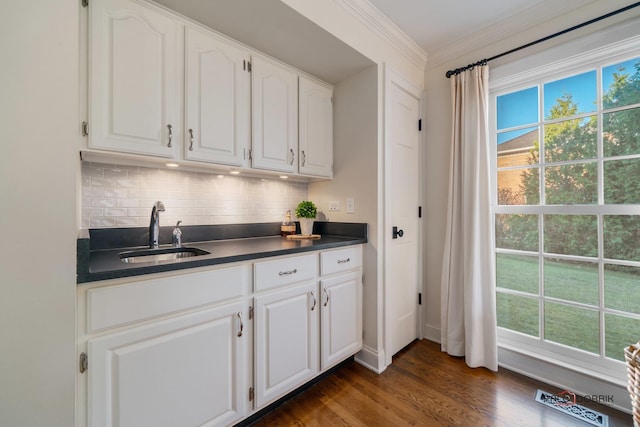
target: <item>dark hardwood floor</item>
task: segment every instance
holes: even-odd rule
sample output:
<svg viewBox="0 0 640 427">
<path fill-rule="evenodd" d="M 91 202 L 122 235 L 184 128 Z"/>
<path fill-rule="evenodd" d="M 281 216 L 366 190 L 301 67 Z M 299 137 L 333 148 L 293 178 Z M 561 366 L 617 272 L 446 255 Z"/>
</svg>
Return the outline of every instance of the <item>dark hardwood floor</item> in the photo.
<svg viewBox="0 0 640 427">
<path fill-rule="evenodd" d="M 562 390 L 501 368 L 497 374 L 483 368 L 469 369 L 462 358 L 453 357 L 441 352 L 439 344 L 425 340 L 414 342 L 395 356 L 392 364 L 380 376 L 354 362 L 347 364 L 254 423 L 253 426 L 502 426 L 506 427 L 525 426 L 587 426 L 590 425 L 534 401 L 537 388 L 556 394 Z M 602 405 L 583 405 L 609 415 L 609 427 L 633 426 L 632 416 Z"/>
</svg>

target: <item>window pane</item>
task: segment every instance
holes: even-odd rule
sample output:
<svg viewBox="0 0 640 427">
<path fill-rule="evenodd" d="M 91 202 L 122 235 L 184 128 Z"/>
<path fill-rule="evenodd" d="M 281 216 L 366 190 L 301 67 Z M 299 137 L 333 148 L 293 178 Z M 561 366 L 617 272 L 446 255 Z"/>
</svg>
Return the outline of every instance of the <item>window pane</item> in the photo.
<svg viewBox="0 0 640 427">
<path fill-rule="evenodd" d="M 632 215 L 614 215 L 609 216 L 604 216 L 604 258 L 633 261 L 640 261 L 640 216 Z"/>
<path fill-rule="evenodd" d="M 637 58 L 609 66 L 603 68 L 602 72 L 603 94 L 603 104 L 604 108 L 611 108 L 640 103 L 640 58 Z"/>
<path fill-rule="evenodd" d="M 550 205 L 563 204 L 597 204 L 597 167 L 596 163 L 582 163 L 545 168 L 545 194 L 546 204 Z"/>
<path fill-rule="evenodd" d="M 544 302 L 544 339 L 594 353 L 599 354 L 599 318 L 598 311 L 580 308 L 558 303 Z"/>
<path fill-rule="evenodd" d="M 624 361 L 624 348 L 632 344 L 638 342 L 640 326 L 640 319 L 636 319 L 628 317 L 611 314 L 605 314 L 605 355 L 610 358 L 622 361 Z"/>
<path fill-rule="evenodd" d="M 497 287 L 505 288 L 530 293 L 535 295 L 539 295 L 539 263 L 537 257 L 515 255 L 498 253 L 496 256 L 496 283 Z"/>
<path fill-rule="evenodd" d="M 596 110 L 596 71 L 594 70 L 589 72 L 548 83 L 544 85 L 544 103 L 545 119 L 554 119 L 573 116 L 577 114 L 592 112 Z"/>
<path fill-rule="evenodd" d="M 544 132 L 544 140 L 545 160 L 548 162 L 555 162 L 573 160 L 591 159 L 596 157 L 597 153 L 597 121 L 594 115 L 592 117 L 581 119 L 568 120 L 552 124 L 545 125 Z"/>
<path fill-rule="evenodd" d="M 531 161 L 528 159 L 531 149 L 539 145 L 539 134 L 537 126 L 529 128 L 512 131 L 503 132 L 497 134 L 498 154 L 499 159 L 504 153 L 508 154 L 525 152 L 528 156 L 525 156 L 526 161 L 520 161 L 515 163 L 514 165 L 520 165 L 538 163 L 537 157 Z M 499 168 L 500 166 L 499 161 L 498 166 Z"/>
<path fill-rule="evenodd" d="M 605 157 L 625 155 L 640 154 L 640 107 L 631 109 L 603 114 L 603 148 Z"/>
<path fill-rule="evenodd" d="M 509 249 L 529 251 L 538 251 L 539 242 L 538 231 L 538 215 L 533 215 L 496 214 L 496 247 L 505 249 Z"/>
<path fill-rule="evenodd" d="M 498 326 L 516 331 L 537 337 L 539 336 L 539 317 L 538 300 L 536 299 L 507 294 L 498 292 L 496 296 L 497 312 L 497 322 Z"/>
<path fill-rule="evenodd" d="M 604 289 L 605 307 L 608 308 L 627 312 L 631 313 L 640 314 L 640 268 L 608 264 L 604 265 Z M 639 334 L 638 338 L 640 338 L 640 329 Z"/>
<path fill-rule="evenodd" d="M 596 257 L 598 245 L 597 238 L 597 219 L 596 215 L 544 215 L 544 248 L 545 252 L 550 253 Z"/>
<path fill-rule="evenodd" d="M 497 129 L 499 130 L 538 122 L 538 86 L 503 95 L 497 97 Z"/>
<path fill-rule="evenodd" d="M 625 160 L 608 161 L 604 162 L 604 192 L 605 204 L 640 204 L 640 159 L 629 159 Z"/>
<path fill-rule="evenodd" d="M 573 261 L 544 259 L 544 295 L 549 297 L 558 298 L 568 301 L 597 305 L 599 301 L 599 295 L 598 291 L 599 285 L 597 264 L 586 262 L 579 262 Z"/>
<path fill-rule="evenodd" d="M 498 186 L 498 204 L 503 205 L 535 205 L 539 204 L 539 172 L 538 168 L 528 169 L 506 170 L 497 172 Z"/>
</svg>

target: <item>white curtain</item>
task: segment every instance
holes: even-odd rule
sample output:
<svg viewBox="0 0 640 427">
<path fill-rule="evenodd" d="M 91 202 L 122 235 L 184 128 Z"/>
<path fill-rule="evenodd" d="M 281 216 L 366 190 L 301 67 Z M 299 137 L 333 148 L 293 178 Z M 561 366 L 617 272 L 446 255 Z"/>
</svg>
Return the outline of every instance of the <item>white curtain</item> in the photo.
<svg viewBox="0 0 640 427">
<path fill-rule="evenodd" d="M 451 79 L 453 110 L 449 187 L 448 214 L 441 289 L 441 350 L 455 356 L 464 356 L 468 367 L 482 366 L 497 371 L 497 338 L 495 286 L 495 259 L 492 248 L 492 220 L 490 212 L 490 173 L 488 123 L 488 66 L 483 65 L 461 73 Z"/>
</svg>

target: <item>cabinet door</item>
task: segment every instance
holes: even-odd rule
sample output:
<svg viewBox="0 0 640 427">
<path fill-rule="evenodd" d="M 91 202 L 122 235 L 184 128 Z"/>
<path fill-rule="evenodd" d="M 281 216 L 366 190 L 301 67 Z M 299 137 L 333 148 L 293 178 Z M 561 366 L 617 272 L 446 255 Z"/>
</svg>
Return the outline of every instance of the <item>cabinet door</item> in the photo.
<svg viewBox="0 0 640 427">
<path fill-rule="evenodd" d="M 123 0 L 94 0 L 90 6 L 90 102 L 89 147 L 125 152 L 170 157 L 174 157 L 176 145 L 178 69 L 180 63 L 178 53 L 178 23 L 155 8 L 142 2 Z"/>
<path fill-rule="evenodd" d="M 309 175 L 328 177 L 332 177 L 333 159 L 333 128 L 332 89 L 308 78 L 299 76 L 299 173 Z"/>
<path fill-rule="evenodd" d="M 185 127 L 185 157 L 189 159 L 238 166 L 244 166 L 248 161 L 248 151 L 250 144 L 250 76 L 248 69 L 249 56 L 247 52 L 239 49 L 203 31 L 187 27 L 185 35 L 186 53 L 186 82 L 185 105 L 186 122 Z"/>
<path fill-rule="evenodd" d="M 241 324 L 246 304 L 239 302 L 218 308 L 179 317 L 93 339 L 88 341 L 89 363 L 89 426 L 164 426 L 227 425 L 243 417 L 246 412 L 247 381 L 245 375 L 246 334 Z"/>
<path fill-rule="evenodd" d="M 252 64 L 252 167 L 256 168 L 288 172 L 296 172 L 298 145 L 297 74 L 281 65 L 261 57 L 253 56 Z"/>
<path fill-rule="evenodd" d="M 325 369 L 337 363 L 354 354 L 362 348 L 362 289 L 361 272 L 357 271 L 337 276 L 330 279 L 321 280 L 320 284 L 322 309 L 321 316 L 321 369 Z"/>
<path fill-rule="evenodd" d="M 292 390 L 315 376 L 318 371 L 318 316 L 320 309 L 317 293 L 317 282 L 310 283 L 279 291 L 272 292 L 255 298 L 255 374 L 256 408 L 259 408 Z"/>
</svg>

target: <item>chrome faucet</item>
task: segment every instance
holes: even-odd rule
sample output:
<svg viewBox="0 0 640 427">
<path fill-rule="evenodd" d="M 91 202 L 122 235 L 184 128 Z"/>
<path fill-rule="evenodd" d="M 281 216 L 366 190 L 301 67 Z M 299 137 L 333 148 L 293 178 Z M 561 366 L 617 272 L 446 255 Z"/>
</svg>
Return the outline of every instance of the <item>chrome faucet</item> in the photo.
<svg viewBox="0 0 640 427">
<path fill-rule="evenodd" d="M 149 228 L 149 248 L 158 248 L 159 234 L 159 228 L 160 230 L 159 221 L 159 213 L 165 211 L 165 206 L 161 201 L 157 201 L 153 206 L 151 213 L 150 223 Z"/>
</svg>

